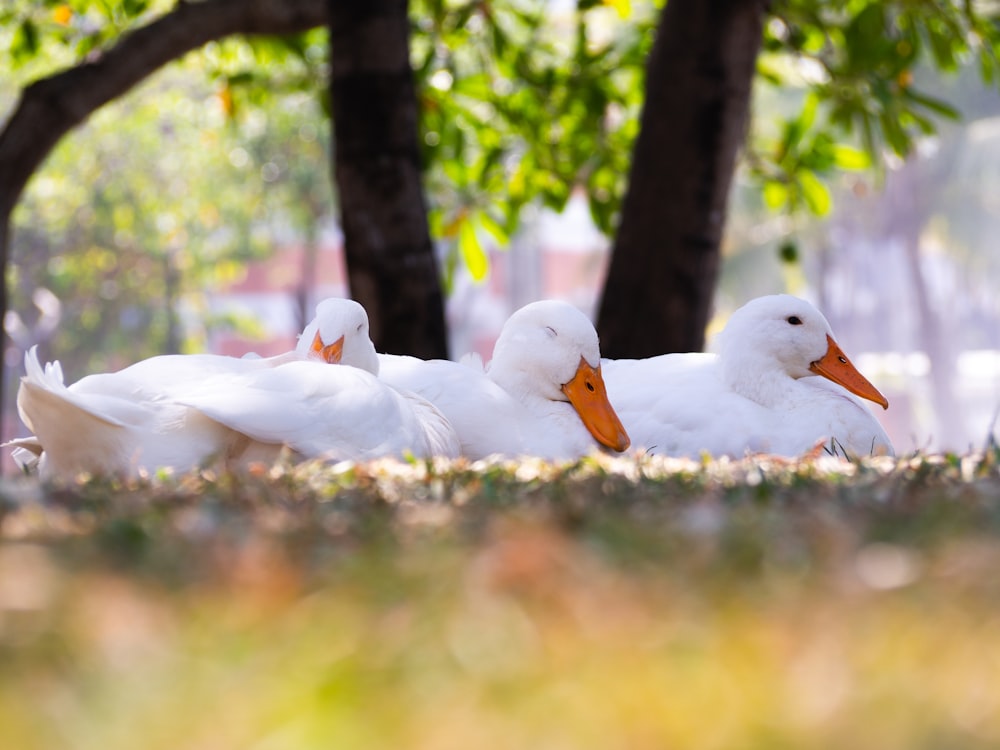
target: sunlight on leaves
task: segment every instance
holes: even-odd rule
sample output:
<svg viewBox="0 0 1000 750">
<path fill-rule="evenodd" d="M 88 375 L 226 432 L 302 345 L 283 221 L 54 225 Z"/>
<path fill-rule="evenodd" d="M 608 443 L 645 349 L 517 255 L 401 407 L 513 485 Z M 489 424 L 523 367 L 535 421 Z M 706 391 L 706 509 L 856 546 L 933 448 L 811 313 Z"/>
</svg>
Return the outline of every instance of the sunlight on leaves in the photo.
<svg viewBox="0 0 1000 750">
<path fill-rule="evenodd" d="M 477 282 L 481 282 L 487 275 L 489 268 L 489 262 L 488 257 L 477 235 L 475 224 L 468 216 L 459 226 L 457 240 L 458 248 L 463 260 L 473 279 Z"/>
<path fill-rule="evenodd" d="M 871 157 L 866 151 L 843 144 L 834 144 L 832 148 L 835 162 L 838 168 L 851 171 L 858 171 L 867 169 L 872 166 Z"/>
<path fill-rule="evenodd" d="M 803 197 L 810 211 L 819 216 L 824 216 L 828 214 L 833 203 L 828 189 L 812 171 L 804 170 L 798 173 L 798 177 Z"/>
</svg>

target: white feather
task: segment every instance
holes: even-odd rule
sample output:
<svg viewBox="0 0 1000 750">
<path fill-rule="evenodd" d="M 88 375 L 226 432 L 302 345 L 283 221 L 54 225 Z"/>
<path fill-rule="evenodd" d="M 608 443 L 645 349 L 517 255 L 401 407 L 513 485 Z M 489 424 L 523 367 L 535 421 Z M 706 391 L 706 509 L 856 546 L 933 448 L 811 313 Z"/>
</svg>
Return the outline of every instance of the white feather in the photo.
<svg viewBox="0 0 1000 750">
<path fill-rule="evenodd" d="M 740 457 L 750 451 L 796 456 L 812 450 L 818 443 L 831 443 L 847 455 L 893 454 L 892 443 L 870 409 L 858 398 L 831 380 L 813 375 L 808 366 L 825 354 L 830 327 L 825 318 L 809 302 L 786 295 L 758 298 L 734 313 L 719 339 L 719 354 L 671 354 L 640 360 L 606 360 L 603 367 L 609 394 L 636 446 L 659 454 L 696 457 L 702 453 Z M 789 318 L 799 318 L 801 324 L 789 324 Z"/>
</svg>

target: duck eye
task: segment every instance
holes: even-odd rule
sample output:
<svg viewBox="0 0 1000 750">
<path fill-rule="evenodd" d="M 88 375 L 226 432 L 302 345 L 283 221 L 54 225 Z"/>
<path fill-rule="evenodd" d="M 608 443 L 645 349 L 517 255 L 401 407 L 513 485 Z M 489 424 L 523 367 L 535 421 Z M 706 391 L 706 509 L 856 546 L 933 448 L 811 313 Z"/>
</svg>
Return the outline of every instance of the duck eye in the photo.
<svg viewBox="0 0 1000 750">
<path fill-rule="evenodd" d="M 789 324 L 794 325 L 802 325 L 802 320 L 798 316 L 792 315 L 786 319 Z"/>
<path fill-rule="evenodd" d="M 364 328 L 364 324 L 362 323 L 363 324 L 359 324 L 356 330 L 358 333 L 362 332 L 363 328 Z"/>
</svg>

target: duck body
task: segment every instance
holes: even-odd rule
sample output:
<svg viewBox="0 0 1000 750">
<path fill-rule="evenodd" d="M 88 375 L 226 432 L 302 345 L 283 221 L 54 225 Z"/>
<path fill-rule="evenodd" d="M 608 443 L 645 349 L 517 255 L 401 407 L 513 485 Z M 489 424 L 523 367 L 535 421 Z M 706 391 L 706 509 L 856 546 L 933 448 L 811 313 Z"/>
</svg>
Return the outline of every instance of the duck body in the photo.
<svg viewBox="0 0 1000 750">
<path fill-rule="evenodd" d="M 635 445 L 653 454 L 696 458 L 705 453 L 715 456 L 740 457 L 748 453 L 765 453 L 796 457 L 823 443 L 830 452 L 850 455 L 893 454 L 891 441 L 871 412 L 859 398 L 823 378 L 815 377 L 793 381 L 782 403 L 765 406 L 726 387 L 715 354 L 672 354 L 641 360 L 605 360 L 603 367 L 608 390 Z M 668 393 L 652 394 L 634 386 L 637 381 L 659 382 Z"/>
<path fill-rule="evenodd" d="M 410 356 L 381 355 L 380 376 L 385 382 L 420 395 L 436 406 L 454 428 L 460 442 L 460 454 L 473 459 L 494 455 L 509 457 L 532 455 L 553 459 L 582 455 L 593 447 L 594 441 L 568 402 L 542 404 L 543 410 L 534 411 L 513 396 L 488 377 L 484 371 L 465 364 L 444 360 L 421 360 Z M 566 429 L 560 430 L 553 419 L 565 424 Z"/>
<path fill-rule="evenodd" d="M 426 399 L 388 387 L 371 373 L 354 367 L 336 367 L 309 361 L 296 361 L 231 377 L 222 376 L 173 395 L 176 402 L 257 443 L 287 446 L 306 458 L 361 461 L 384 457 L 402 458 L 409 454 L 423 458 L 439 455 L 453 457 L 459 454 L 459 445 L 451 425 Z"/>
<path fill-rule="evenodd" d="M 163 467 L 186 469 L 196 466 L 210 456 L 223 455 L 239 442 L 239 436 L 220 424 L 184 406 L 165 398 L 120 396 L 111 393 L 89 392 L 79 393 L 65 386 L 59 362 L 40 365 L 33 347 L 25 356 L 25 372 L 16 402 L 22 419 L 34 434 L 31 438 L 13 441 L 9 444 L 24 451 L 21 465 L 28 465 L 29 455 L 37 456 L 39 474 L 45 478 L 74 476 L 81 472 L 106 475 L 135 476 L 142 470 Z"/>
<path fill-rule="evenodd" d="M 605 360 L 603 365 L 608 391 L 636 445 L 656 454 L 694 457 L 704 454 L 739 457 L 749 453 L 769 453 L 786 456 L 800 456 L 822 443 L 830 453 L 847 456 L 894 453 L 890 439 L 858 394 L 887 407 L 884 397 L 856 370 L 834 341 L 826 320 L 810 303 L 787 295 L 758 298 L 734 313 L 719 341 L 719 354 L 671 354 L 639 360 Z"/>
<path fill-rule="evenodd" d="M 378 360 L 368 334 L 367 316 L 358 304 L 348 300 L 327 300 L 317 307 L 317 318 L 306 328 L 296 350 L 273 358 L 238 358 L 215 355 L 165 355 L 144 360 L 118 372 L 89 375 L 67 388 L 58 362 L 40 365 L 35 348 L 25 354 L 25 373 L 18 394 L 18 411 L 34 436 L 6 443 L 15 449 L 15 460 L 28 469 L 36 462 L 41 476 L 70 478 L 81 472 L 131 477 L 163 467 L 182 472 L 220 459 L 228 466 L 258 461 L 273 462 L 283 450 L 291 448 L 299 457 L 360 460 L 388 455 L 456 455 L 459 446 L 448 423 L 432 406 L 414 395 L 397 393 L 365 368 L 377 370 Z"/>
<path fill-rule="evenodd" d="M 455 428 L 463 455 L 475 459 L 493 455 L 512 457 L 529 455 L 556 460 L 577 458 L 603 446 L 620 452 L 629 446 L 627 435 L 607 397 L 600 371 L 600 357 L 596 332 L 585 315 L 569 304 L 550 300 L 533 303 L 518 310 L 504 326 L 488 366 L 439 360 L 424 361 L 411 357 L 380 355 L 380 377 L 394 386 L 414 392 L 432 402 Z"/>
</svg>

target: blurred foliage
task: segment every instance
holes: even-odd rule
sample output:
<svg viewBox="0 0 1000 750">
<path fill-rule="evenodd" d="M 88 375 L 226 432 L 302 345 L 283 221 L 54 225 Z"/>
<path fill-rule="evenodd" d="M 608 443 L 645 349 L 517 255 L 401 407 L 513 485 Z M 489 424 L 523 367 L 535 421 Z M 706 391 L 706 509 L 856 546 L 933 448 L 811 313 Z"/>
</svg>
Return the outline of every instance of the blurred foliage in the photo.
<svg viewBox="0 0 1000 750">
<path fill-rule="evenodd" d="M 605 234 L 612 235 L 630 164 L 631 145 L 638 129 L 644 64 L 651 45 L 657 10 L 652 3 L 580 3 L 576 9 L 554 10 L 543 3 L 515 1 L 496 3 L 417 0 L 411 10 L 414 23 L 412 55 L 421 90 L 422 136 L 432 206 L 430 221 L 434 236 L 455 240 L 455 247 L 476 278 L 483 274 L 484 241 L 503 247 L 519 224 L 522 209 L 531 203 L 562 211 L 574 187 L 584 188 L 595 223 Z"/>
<path fill-rule="evenodd" d="M 456 239 L 455 246 L 477 277 L 483 272 L 475 238 L 502 241 L 517 227 L 522 206 L 538 202 L 559 211 L 575 187 L 585 189 L 596 226 L 612 236 L 624 191 L 643 98 L 644 68 L 662 3 L 585 0 L 551 9 L 539 3 L 438 2 L 415 3 L 414 62 L 423 85 L 423 128 L 433 200 L 432 225 L 436 236 Z M 880 170 L 888 153 L 902 158 L 911 153 L 920 138 L 935 133 L 940 121 L 958 118 L 958 110 L 914 83 L 928 67 L 948 74 L 975 65 L 985 83 L 995 86 L 998 78 L 999 12 L 993 4 L 858 0 L 784 0 L 772 4 L 758 66 L 758 86 L 795 91 L 792 107 L 775 112 L 755 109 L 744 159 L 748 176 L 770 211 L 825 216 L 833 204 L 827 180 L 838 172 Z M 462 231 L 469 222 L 477 232 Z"/>
<path fill-rule="evenodd" d="M 314 234 L 331 207 L 328 183 L 311 167 L 328 159 L 314 97 L 289 93 L 274 110 L 249 109 L 243 118 L 227 121 L 224 101 L 218 90 L 185 88 L 181 71 L 172 70 L 150 81 L 143 93 L 98 111 L 84 130 L 64 140 L 32 182 L 15 214 L 16 235 L 9 274 L 12 309 L 20 311 L 30 340 L 32 300 L 42 288 L 60 300 L 62 323 L 47 342 L 73 373 L 107 368 L 100 356 L 126 353 L 129 361 L 163 352 L 167 336 L 168 311 L 181 309 L 211 328 L 222 323 L 211 318 L 205 291 L 242 278 L 245 261 L 266 256 L 289 236 Z M 187 325 L 185 350 L 204 349 L 208 329 Z"/>
<path fill-rule="evenodd" d="M 808 90 L 799 112 L 778 122 L 762 143 L 754 140 L 748 160 L 752 175 L 762 183 L 764 200 L 771 209 L 806 209 L 823 216 L 831 209 L 830 193 L 820 177 L 836 170 L 863 170 L 883 165 L 886 152 L 903 158 L 910 154 L 919 138 L 937 133 L 938 121 L 960 117 L 953 105 L 920 89 L 914 82 L 923 68 L 956 74 L 961 67 L 975 66 L 986 83 L 994 87 L 1000 78 L 998 8 L 992 3 L 963 2 L 844 0 L 783 0 L 773 4 L 765 30 L 764 49 L 758 61 L 758 80 L 780 87 L 792 85 Z M 758 133 L 767 132 L 767 118 L 755 117 Z M 837 142 L 846 135 L 848 144 Z"/>
<path fill-rule="evenodd" d="M 51 74 L 63 67 L 85 58 L 89 53 L 113 42 L 118 36 L 132 28 L 170 10 L 174 3 L 163 0 L 8 0 L 0 11 L 0 27 L 9 31 L 8 55 L 15 70 L 24 68 L 34 77 Z"/>
<path fill-rule="evenodd" d="M 327 111 L 325 30 L 284 38 L 227 39 L 189 56 L 67 138 L 32 184 L 16 216 L 15 285 L 22 289 L 13 306 L 30 319 L 29 297 L 37 285 L 68 301 L 70 274 L 94 274 L 73 284 L 91 297 L 70 315 L 84 330 L 68 330 L 57 348 L 60 357 L 72 357 L 69 338 L 78 343 L 81 361 L 118 344 L 96 338 L 97 308 L 117 320 L 137 299 L 162 299 L 164 272 L 171 263 L 187 299 L 277 242 L 276 225 L 306 237 L 332 212 L 320 106 Z M 644 68 L 662 3 L 648 0 L 581 0 L 548 5 L 530 0 L 411 0 L 411 50 L 421 105 L 420 135 L 426 172 L 432 234 L 443 242 L 446 287 L 460 263 L 480 280 L 489 272 L 487 248 L 504 246 L 530 204 L 562 209 L 574 188 L 585 191 L 596 226 L 610 236 L 616 224 L 643 99 Z M 974 64 L 985 82 L 996 84 L 998 32 L 993 4 L 894 0 L 781 0 L 772 4 L 758 66 L 758 92 L 743 169 L 763 207 L 773 212 L 827 214 L 832 203 L 828 180 L 842 170 L 879 170 L 888 152 L 902 157 L 957 111 L 916 83 L 927 68 L 950 73 Z M 0 40 L 17 86 L 73 64 L 173 6 L 164 0 L 11 1 L 0 10 Z M 129 331 L 143 331 L 150 352 L 163 349 L 166 339 L 165 307 L 126 314 Z M 143 272 L 108 283 L 105 255 Z M 0 91 L 5 110 L 13 105 L 12 90 Z M 118 295 L 121 309 L 95 298 Z M 781 98 L 778 110 L 764 108 Z"/>
<path fill-rule="evenodd" d="M 862 461 L 745 459 L 737 462 L 594 457 L 567 464 L 438 462 L 302 465 L 242 475 L 199 473 L 121 485 L 95 480 L 48 487 L 26 478 L 0 485 L 0 723 L 6 743 L 21 748 L 332 747 L 629 747 L 991 748 L 1000 742 L 997 619 L 1000 615 L 1000 451 L 992 444 L 984 454 L 927 456 Z"/>
</svg>

